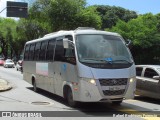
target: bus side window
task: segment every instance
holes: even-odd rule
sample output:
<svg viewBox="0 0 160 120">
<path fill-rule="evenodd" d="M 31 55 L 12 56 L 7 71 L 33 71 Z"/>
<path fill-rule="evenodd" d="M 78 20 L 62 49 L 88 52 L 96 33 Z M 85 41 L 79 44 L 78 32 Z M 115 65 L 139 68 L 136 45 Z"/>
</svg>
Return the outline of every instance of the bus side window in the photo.
<svg viewBox="0 0 160 120">
<path fill-rule="evenodd" d="M 64 48 L 64 53 L 65 61 L 72 64 L 76 64 L 75 51 L 73 44 L 70 42 L 69 44 L 69 48 L 65 49 Z M 65 38 L 68 38 L 69 41 L 73 41 L 73 39 L 72 35 L 66 35 Z"/>
<path fill-rule="evenodd" d="M 64 52 L 65 61 L 72 64 L 76 64 L 75 51 L 74 47 L 72 43 L 70 43 L 69 46 L 69 48 L 65 49 Z"/>
<path fill-rule="evenodd" d="M 57 40 L 56 45 L 55 54 L 54 61 L 64 61 L 64 51 L 63 44 L 63 40 L 61 39 L 62 40 Z"/>
<path fill-rule="evenodd" d="M 39 43 L 36 43 L 35 49 L 34 60 L 39 60 L 39 56 L 40 50 L 41 42 L 37 42 Z"/>
<path fill-rule="evenodd" d="M 49 41 L 43 41 L 41 45 L 40 53 L 39 56 L 39 60 L 45 61 L 44 60 L 46 59 L 46 55 L 45 52 L 46 54 L 46 49 L 48 42 Z"/>
<path fill-rule="evenodd" d="M 24 60 L 28 60 L 29 51 L 30 45 L 26 45 L 25 50 L 24 56 Z"/>
<path fill-rule="evenodd" d="M 33 60 L 34 54 L 34 50 L 35 44 L 31 44 L 30 47 L 29 54 L 29 58 L 27 59 L 32 60 Z"/>
<path fill-rule="evenodd" d="M 56 39 L 51 39 L 53 40 L 49 40 L 47 49 L 46 54 L 46 60 L 51 61 L 53 61 L 54 50 L 56 41 L 54 40 Z"/>
</svg>

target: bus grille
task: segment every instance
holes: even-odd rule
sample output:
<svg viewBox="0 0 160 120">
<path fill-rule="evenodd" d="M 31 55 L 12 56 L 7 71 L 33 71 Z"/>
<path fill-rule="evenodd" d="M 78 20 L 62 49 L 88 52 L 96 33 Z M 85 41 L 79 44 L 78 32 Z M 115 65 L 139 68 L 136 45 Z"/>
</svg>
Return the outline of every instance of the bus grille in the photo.
<svg viewBox="0 0 160 120">
<path fill-rule="evenodd" d="M 109 86 L 122 85 L 127 85 L 127 83 L 128 79 L 126 78 L 123 78 L 119 79 L 99 79 L 100 85 L 103 86 Z"/>
<path fill-rule="evenodd" d="M 117 90 L 113 91 L 107 90 L 103 90 L 103 94 L 107 96 L 116 95 L 120 95 L 124 94 L 125 90 L 126 89 L 121 89 L 123 90 Z"/>
</svg>

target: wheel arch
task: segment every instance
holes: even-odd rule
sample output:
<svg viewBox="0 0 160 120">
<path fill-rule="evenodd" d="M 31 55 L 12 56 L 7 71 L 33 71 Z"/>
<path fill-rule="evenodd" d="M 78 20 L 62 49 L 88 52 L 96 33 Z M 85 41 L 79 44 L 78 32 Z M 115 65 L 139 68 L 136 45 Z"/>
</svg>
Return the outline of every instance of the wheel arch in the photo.
<svg viewBox="0 0 160 120">
<path fill-rule="evenodd" d="M 32 85 L 33 85 L 36 79 L 36 77 L 33 73 L 31 76 L 31 81 Z"/>
<path fill-rule="evenodd" d="M 66 100 L 68 91 L 70 88 L 72 92 L 72 85 L 70 84 L 65 83 L 63 86 L 63 96 Z"/>
</svg>

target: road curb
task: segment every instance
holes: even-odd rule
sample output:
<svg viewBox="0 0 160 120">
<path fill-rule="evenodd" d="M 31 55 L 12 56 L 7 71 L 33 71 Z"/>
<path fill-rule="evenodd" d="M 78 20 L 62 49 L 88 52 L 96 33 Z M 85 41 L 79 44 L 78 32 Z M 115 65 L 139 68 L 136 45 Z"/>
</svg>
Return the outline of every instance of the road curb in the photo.
<svg viewBox="0 0 160 120">
<path fill-rule="evenodd" d="M 0 80 L 0 92 L 6 91 L 12 89 L 12 87 L 13 86 L 9 85 L 9 82 L 5 80 L 1 79 Z"/>
</svg>

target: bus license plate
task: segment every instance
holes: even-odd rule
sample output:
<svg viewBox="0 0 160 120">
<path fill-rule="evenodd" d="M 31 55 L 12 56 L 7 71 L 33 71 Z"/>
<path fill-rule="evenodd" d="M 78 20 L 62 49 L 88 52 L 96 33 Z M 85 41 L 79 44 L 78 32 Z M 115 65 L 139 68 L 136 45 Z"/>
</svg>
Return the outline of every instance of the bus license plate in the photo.
<svg viewBox="0 0 160 120">
<path fill-rule="evenodd" d="M 115 86 L 111 86 L 113 87 L 109 87 L 109 89 L 110 91 L 121 90 L 121 87 Z"/>
</svg>

